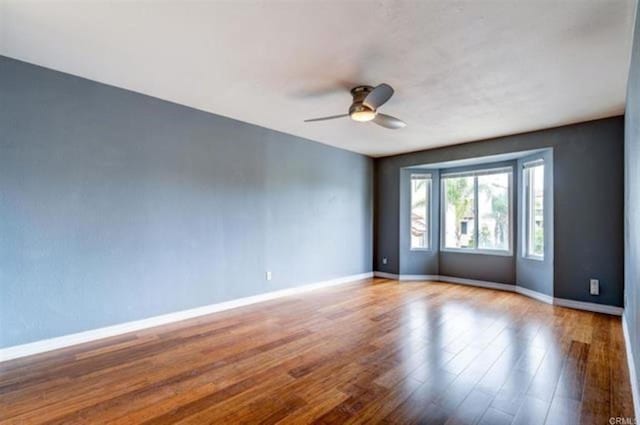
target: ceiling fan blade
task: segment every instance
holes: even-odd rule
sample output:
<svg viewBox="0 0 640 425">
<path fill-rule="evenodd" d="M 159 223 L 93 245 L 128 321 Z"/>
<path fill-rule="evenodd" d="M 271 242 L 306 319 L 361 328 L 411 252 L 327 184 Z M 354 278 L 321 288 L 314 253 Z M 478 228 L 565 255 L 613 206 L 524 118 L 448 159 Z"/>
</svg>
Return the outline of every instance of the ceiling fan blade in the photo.
<svg viewBox="0 0 640 425">
<path fill-rule="evenodd" d="M 377 113 L 372 121 L 377 124 L 383 127 L 391 129 L 397 129 L 401 128 L 406 127 L 407 124 L 403 121 L 399 119 L 389 115 Z"/>
<path fill-rule="evenodd" d="M 394 93 L 393 88 L 387 84 L 384 83 L 377 86 L 367 95 L 363 101 L 363 104 L 368 107 L 375 110 L 385 103 L 391 98 Z"/>
<path fill-rule="evenodd" d="M 348 114 L 340 114 L 342 115 L 337 115 L 324 117 L 311 119 L 304 120 L 304 122 L 312 122 L 329 120 L 347 117 L 350 115 Z"/>
</svg>

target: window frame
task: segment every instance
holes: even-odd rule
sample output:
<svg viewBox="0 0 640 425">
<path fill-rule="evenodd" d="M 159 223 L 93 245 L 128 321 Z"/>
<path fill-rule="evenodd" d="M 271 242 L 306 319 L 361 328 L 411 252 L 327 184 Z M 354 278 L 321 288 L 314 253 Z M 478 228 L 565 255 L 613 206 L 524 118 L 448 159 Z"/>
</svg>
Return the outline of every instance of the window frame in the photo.
<svg viewBox="0 0 640 425">
<path fill-rule="evenodd" d="M 514 165 L 506 165 L 497 167 L 485 168 L 479 168 L 457 172 L 443 172 L 440 177 L 440 251 L 444 252 L 487 255 L 504 256 L 514 256 L 514 224 L 513 185 Z M 509 206 L 508 211 L 509 225 L 508 250 L 496 249 L 478 248 L 479 223 L 478 208 L 478 176 L 503 173 L 508 173 L 508 200 Z M 446 247 L 446 193 L 445 184 L 447 179 L 453 177 L 474 177 L 473 189 L 474 199 L 474 235 L 475 247 L 471 248 Z"/>
<path fill-rule="evenodd" d="M 410 251 L 431 251 L 432 249 L 431 237 L 432 231 L 431 213 L 432 205 L 432 189 L 433 179 L 431 173 L 417 173 L 415 172 L 410 174 L 409 179 L 409 213 L 408 211 L 409 219 L 409 245 Z M 427 182 L 425 199 L 427 200 L 425 207 L 425 219 L 426 223 L 425 236 L 426 246 L 422 247 L 412 247 L 412 241 L 411 228 L 412 222 L 413 200 L 413 189 L 412 185 L 415 176 L 416 179 L 426 180 Z"/>
<path fill-rule="evenodd" d="M 545 218 L 546 204 L 546 197 L 544 191 L 544 180 L 546 180 L 546 164 L 543 158 L 538 158 L 523 163 L 522 166 L 523 210 L 522 219 L 523 217 L 523 229 L 522 258 L 537 261 L 544 261 L 546 249 L 546 236 L 545 232 L 546 222 Z M 530 169 L 537 167 L 542 165 L 543 179 L 543 202 L 542 206 L 543 210 L 542 214 L 543 218 L 543 251 L 542 255 L 538 255 L 529 251 L 529 246 L 531 238 L 531 209 L 532 202 L 530 182 L 531 176 Z"/>
</svg>

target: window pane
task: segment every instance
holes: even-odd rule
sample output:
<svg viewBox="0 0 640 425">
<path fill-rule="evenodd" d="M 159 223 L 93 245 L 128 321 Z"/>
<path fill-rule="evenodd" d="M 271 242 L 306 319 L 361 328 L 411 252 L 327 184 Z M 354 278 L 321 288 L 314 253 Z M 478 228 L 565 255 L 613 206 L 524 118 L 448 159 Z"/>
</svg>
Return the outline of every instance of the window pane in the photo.
<svg viewBox="0 0 640 425">
<path fill-rule="evenodd" d="M 478 175 L 478 248 L 483 249 L 509 250 L 510 235 L 509 198 L 510 173 L 498 173 L 500 174 Z"/>
<path fill-rule="evenodd" d="M 541 257 L 544 256 L 544 165 L 539 165 L 527 168 L 529 186 L 527 195 L 528 195 L 528 238 L 527 247 L 528 255 Z"/>
<path fill-rule="evenodd" d="M 474 176 L 467 176 L 465 177 L 448 177 L 443 179 L 443 186 L 445 202 L 444 203 L 445 227 L 444 231 L 445 247 L 450 248 L 475 248 L 474 236 L 475 232 L 474 201 Z"/>
<path fill-rule="evenodd" d="M 411 177 L 411 248 L 428 248 L 428 222 L 429 200 L 430 178 L 424 176 L 416 175 Z"/>
</svg>

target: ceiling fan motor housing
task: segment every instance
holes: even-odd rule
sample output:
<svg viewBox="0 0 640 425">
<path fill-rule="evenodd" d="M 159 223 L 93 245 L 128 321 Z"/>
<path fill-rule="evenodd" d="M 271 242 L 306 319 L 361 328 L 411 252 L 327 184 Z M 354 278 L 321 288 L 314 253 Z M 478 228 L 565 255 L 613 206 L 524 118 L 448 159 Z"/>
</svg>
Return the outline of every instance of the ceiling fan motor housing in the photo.
<svg viewBox="0 0 640 425">
<path fill-rule="evenodd" d="M 353 99 L 353 106 L 357 104 L 361 105 L 364 100 L 369 93 L 375 88 L 371 86 L 357 86 L 352 89 L 351 92 Z"/>
<path fill-rule="evenodd" d="M 364 105 L 363 102 L 366 97 L 374 88 L 370 86 L 357 86 L 350 91 L 353 97 L 353 102 L 349 109 L 349 114 L 351 118 L 357 121 L 365 122 L 371 120 L 376 116 L 376 110 Z"/>
</svg>

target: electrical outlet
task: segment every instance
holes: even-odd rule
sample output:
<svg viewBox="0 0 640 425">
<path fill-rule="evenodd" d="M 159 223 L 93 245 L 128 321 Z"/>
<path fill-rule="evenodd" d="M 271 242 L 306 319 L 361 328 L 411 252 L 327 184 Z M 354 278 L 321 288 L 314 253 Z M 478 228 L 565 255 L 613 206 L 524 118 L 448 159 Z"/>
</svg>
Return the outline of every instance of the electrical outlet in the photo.
<svg viewBox="0 0 640 425">
<path fill-rule="evenodd" d="M 590 279 L 590 294 L 593 295 L 599 295 L 599 280 L 597 279 Z"/>
<path fill-rule="evenodd" d="M 271 281 L 272 279 L 272 272 L 270 271 L 266 271 L 265 277 L 267 281 Z"/>
<path fill-rule="evenodd" d="M 387 264 L 388 263 L 388 259 L 385 257 L 383 257 L 382 262 L 383 264 Z"/>
</svg>

